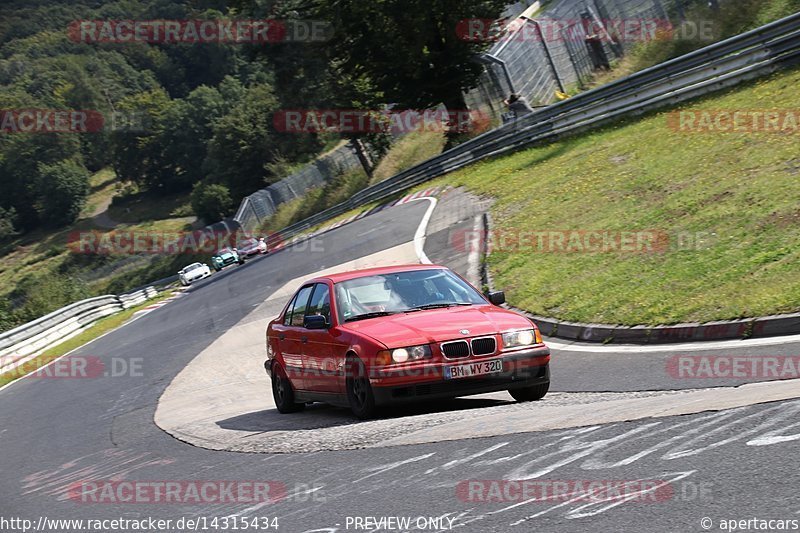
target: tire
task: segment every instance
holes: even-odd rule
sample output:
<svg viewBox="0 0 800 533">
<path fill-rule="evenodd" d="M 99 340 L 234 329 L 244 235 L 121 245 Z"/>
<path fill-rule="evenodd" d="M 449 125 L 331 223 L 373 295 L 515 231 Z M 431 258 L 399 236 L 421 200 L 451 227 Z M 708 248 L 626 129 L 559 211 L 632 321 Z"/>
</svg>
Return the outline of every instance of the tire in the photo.
<svg viewBox="0 0 800 533">
<path fill-rule="evenodd" d="M 305 408 L 305 404 L 301 403 L 295 403 L 294 398 L 294 391 L 289 380 L 286 376 L 282 368 L 276 363 L 273 368 L 272 377 L 272 388 L 273 398 L 277 409 L 280 413 L 285 414 L 297 412 L 301 411 Z"/>
<path fill-rule="evenodd" d="M 347 359 L 347 371 L 345 384 L 348 402 L 351 410 L 356 417 L 363 420 L 373 418 L 377 412 L 374 395 L 372 389 L 366 369 L 361 361 L 354 357 Z"/>
<path fill-rule="evenodd" d="M 549 390 L 550 382 L 548 382 L 528 387 L 511 389 L 508 392 L 516 401 L 521 402 L 537 401 L 542 399 L 546 395 Z"/>
<path fill-rule="evenodd" d="M 220 268 L 215 266 L 214 268 L 215 272 L 218 272 L 222 269 Z"/>
</svg>

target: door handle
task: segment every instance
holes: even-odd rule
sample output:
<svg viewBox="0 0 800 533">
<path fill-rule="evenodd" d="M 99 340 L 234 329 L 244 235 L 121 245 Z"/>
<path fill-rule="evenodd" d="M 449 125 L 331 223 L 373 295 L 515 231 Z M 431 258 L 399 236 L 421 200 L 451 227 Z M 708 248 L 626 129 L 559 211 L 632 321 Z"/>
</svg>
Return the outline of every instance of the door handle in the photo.
<svg viewBox="0 0 800 533">
<path fill-rule="evenodd" d="M 302 336 L 301 338 L 301 342 L 305 344 L 306 343 L 308 342 L 308 337 L 306 336 Z"/>
<path fill-rule="evenodd" d="M 285 334 L 283 333 L 279 333 L 278 336 L 279 340 L 285 340 Z"/>
</svg>

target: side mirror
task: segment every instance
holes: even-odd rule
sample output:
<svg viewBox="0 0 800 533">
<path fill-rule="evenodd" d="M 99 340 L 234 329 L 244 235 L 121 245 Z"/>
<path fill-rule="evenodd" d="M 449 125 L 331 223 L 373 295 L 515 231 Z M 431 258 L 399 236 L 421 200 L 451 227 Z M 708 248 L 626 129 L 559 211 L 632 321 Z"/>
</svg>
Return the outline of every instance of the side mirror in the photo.
<svg viewBox="0 0 800 533">
<path fill-rule="evenodd" d="M 304 317 L 304 328 L 312 330 L 327 329 L 328 325 L 325 317 L 320 315 L 309 315 Z"/>
<path fill-rule="evenodd" d="M 498 306 L 506 302 L 504 291 L 492 291 L 485 294 L 491 303 Z"/>
</svg>

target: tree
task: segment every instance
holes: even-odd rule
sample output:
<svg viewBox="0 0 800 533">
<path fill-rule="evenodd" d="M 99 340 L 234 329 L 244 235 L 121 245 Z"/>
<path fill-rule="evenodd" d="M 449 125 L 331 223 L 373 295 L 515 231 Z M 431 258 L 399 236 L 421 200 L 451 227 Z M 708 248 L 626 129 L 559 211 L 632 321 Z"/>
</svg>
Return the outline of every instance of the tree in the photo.
<svg viewBox="0 0 800 533">
<path fill-rule="evenodd" d="M 164 123 L 174 104 L 163 89 L 159 89 L 140 93 L 124 98 L 117 107 L 117 111 L 127 116 L 140 116 L 147 125 L 146 131 L 130 131 L 124 130 L 112 132 L 113 155 L 112 164 L 117 175 L 120 179 L 134 182 L 145 187 L 157 187 L 168 181 L 174 174 L 174 170 L 170 162 L 164 156 L 163 134 L 165 127 Z"/>
<path fill-rule="evenodd" d="M 41 184 L 42 194 L 38 208 L 41 220 L 48 225 L 58 227 L 70 224 L 77 219 L 86 201 L 89 191 L 89 172 L 83 165 L 72 160 L 66 160 L 50 165 L 39 165 L 39 179 Z"/>
<path fill-rule="evenodd" d="M 16 211 L 13 207 L 6 209 L 0 207 L 0 242 L 9 238 L 16 234 Z"/>
<path fill-rule="evenodd" d="M 477 86 L 482 70 L 475 57 L 485 48 L 486 43 L 466 40 L 457 34 L 457 28 L 467 19 L 496 19 L 507 4 L 506 0 L 377 0 L 369 2 L 358 0 L 316 0 L 316 16 L 327 18 L 336 29 L 336 36 L 330 44 L 334 65 L 341 74 L 356 78 L 363 76 L 370 80 L 387 101 L 408 109 L 426 109 L 442 104 L 449 110 L 458 111 L 466 109 L 463 93 Z"/>
<path fill-rule="evenodd" d="M 278 102 L 270 86 L 262 83 L 249 88 L 241 101 L 214 125 L 214 135 L 208 147 L 208 158 L 204 166 L 208 181 L 227 184 L 235 197 L 240 197 L 283 177 L 271 175 L 268 169 L 269 164 L 284 158 L 294 161 L 301 159 L 303 155 L 316 152 L 320 146 L 306 136 L 293 133 L 276 133 L 273 121 L 273 114 L 278 108 Z"/>
<path fill-rule="evenodd" d="M 217 88 L 201 86 L 190 93 L 186 98 L 174 101 L 174 105 L 169 109 L 164 119 L 164 128 L 161 135 L 162 139 L 159 144 L 164 147 L 164 162 L 171 167 L 172 171 L 168 181 L 162 184 L 167 191 L 187 190 L 204 177 L 202 166 L 207 154 L 207 147 L 214 134 L 214 125 L 239 100 L 226 98 Z M 241 84 L 230 78 L 226 80 L 226 91 L 236 95 Z"/>
<path fill-rule="evenodd" d="M 208 224 L 221 220 L 230 214 L 233 206 L 233 202 L 228 188 L 221 184 L 208 184 L 200 182 L 196 184 L 193 189 L 191 196 L 191 202 L 193 210 L 198 217 Z"/>
</svg>

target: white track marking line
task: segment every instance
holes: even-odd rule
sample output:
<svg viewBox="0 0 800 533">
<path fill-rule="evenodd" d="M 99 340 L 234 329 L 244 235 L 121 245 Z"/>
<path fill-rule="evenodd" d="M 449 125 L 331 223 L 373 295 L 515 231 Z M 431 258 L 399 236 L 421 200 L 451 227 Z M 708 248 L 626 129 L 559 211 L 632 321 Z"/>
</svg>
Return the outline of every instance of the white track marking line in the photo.
<svg viewBox="0 0 800 533">
<path fill-rule="evenodd" d="M 435 455 L 436 451 L 426 454 L 381 466 L 376 468 L 369 468 L 364 471 L 373 471 L 372 473 L 355 480 L 351 483 L 356 483 L 370 477 L 384 473 L 409 463 L 417 462 L 428 458 Z"/>
<path fill-rule="evenodd" d="M 427 227 L 434 210 L 435 210 L 438 200 L 433 197 L 418 197 L 420 198 L 415 198 L 411 201 L 426 200 L 430 201 L 430 204 L 418 227 L 413 239 L 415 250 L 421 264 L 433 264 L 424 252 L 424 247 L 426 236 Z"/>
<path fill-rule="evenodd" d="M 477 287 L 481 287 L 480 264 L 480 240 L 482 221 L 482 215 L 476 215 L 474 219 L 473 230 L 473 237 L 469 243 L 465 243 L 469 248 L 468 258 L 467 260 L 468 266 L 466 276 L 468 281 Z"/>
<path fill-rule="evenodd" d="M 597 353 L 637 353 L 660 352 L 703 351 L 709 350 L 728 349 L 781 345 L 795 343 L 800 343 L 800 334 L 788 336 L 740 340 L 736 339 L 721 341 L 699 341 L 692 343 L 675 343 L 656 345 L 633 345 L 627 344 L 592 345 L 577 343 L 563 343 L 547 338 L 545 343 L 553 349 L 565 351 L 573 351 Z"/>
</svg>

